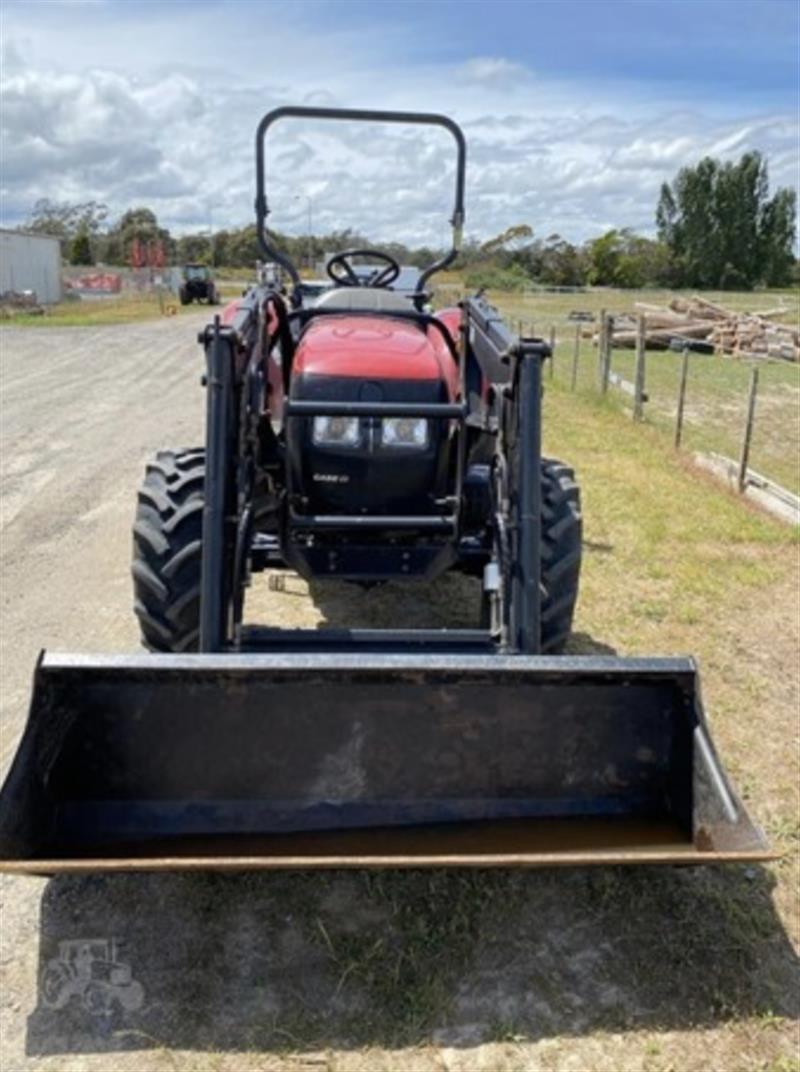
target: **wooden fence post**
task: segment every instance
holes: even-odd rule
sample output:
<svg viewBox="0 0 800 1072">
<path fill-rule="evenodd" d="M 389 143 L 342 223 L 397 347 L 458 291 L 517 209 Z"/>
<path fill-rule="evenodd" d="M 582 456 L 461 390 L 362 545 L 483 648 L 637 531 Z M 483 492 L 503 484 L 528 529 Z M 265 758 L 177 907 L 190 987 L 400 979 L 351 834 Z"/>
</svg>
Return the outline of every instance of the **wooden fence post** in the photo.
<svg viewBox="0 0 800 1072">
<path fill-rule="evenodd" d="M 612 361 L 613 337 L 613 327 L 614 319 L 611 313 L 605 314 L 605 322 L 604 339 L 605 341 L 602 368 L 602 380 L 601 389 L 603 394 L 607 393 Z"/>
<path fill-rule="evenodd" d="M 576 326 L 572 367 L 571 382 L 571 390 L 575 392 L 577 383 L 578 367 L 580 354 L 581 326 L 580 321 Z"/>
<path fill-rule="evenodd" d="M 550 358 L 550 368 L 549 370 L 550 378 L 553 378 L 554 374 L 556 339 L 556 331 L 555 326 L 551 325 L 549 335 L 549 342 L 551 355 Z"/>
<path fill-rule="evenodd" d="M 603 388 L 604 374 L 605 348 L 606 326 L 606 312 L 603 308 L 600 313 L 598 337 L 597 350 L 597 378 L 598 390 L 602 392 Z"/>
<path fill-rule="evenodd" d="M 687 383 L 689 363 L 689 348 L 685 346 L 683 350 L 680 382 L 677 407 L 677 411 L 674 446 L 677 450 L 681 444 L 683 424 L 685 396 Z"/>
<path fill-rule="evenodd" d="M 636 350 L 636 361 L 635 366 L 633 419 L 639 421 L 643 420 L 644 414 L 645 372 L 645 315 L 640 315 L 637 319 Z"/>
<path fill-rule="evenodd" d="M 739 467 L 738 486 L 740 493 L 744 491 L 747 481 L 747 472 L 754 420 L 759 374 L 758 366 L 752 367 L 746 422 Z"/>
</svg>

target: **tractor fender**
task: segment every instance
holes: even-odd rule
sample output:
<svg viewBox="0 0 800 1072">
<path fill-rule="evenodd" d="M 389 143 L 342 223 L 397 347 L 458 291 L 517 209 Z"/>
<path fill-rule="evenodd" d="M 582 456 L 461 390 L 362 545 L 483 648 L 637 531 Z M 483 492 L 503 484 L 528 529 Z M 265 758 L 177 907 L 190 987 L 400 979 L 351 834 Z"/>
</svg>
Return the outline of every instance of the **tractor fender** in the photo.
<svg viewBox="0 0 800 1072">
<path fill-rule="evenodd" d="M 223 325 L 231 325 L 240 307 L 240 298 L 236 298 L 225 305 L 220 315 L 220 320 Z"/>
</svg>

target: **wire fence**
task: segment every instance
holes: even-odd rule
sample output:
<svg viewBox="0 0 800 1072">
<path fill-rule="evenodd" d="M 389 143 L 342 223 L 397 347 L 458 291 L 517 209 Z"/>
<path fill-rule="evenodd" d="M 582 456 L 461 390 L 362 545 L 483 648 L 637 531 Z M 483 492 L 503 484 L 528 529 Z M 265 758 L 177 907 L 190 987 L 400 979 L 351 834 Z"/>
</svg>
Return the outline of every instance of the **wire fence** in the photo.
<svg viewBox="0 0 800 1072">
<path fill-rule="evenodd" d="M 544 377 L 577 394 L 603 395 L 629 413 L 633 420 L 661 428 L 670 437 L 674 447 L 712 460 L 741 491 L 756 485 L 781 498 L 800 515 L 800 364 L 766 359 L 747 360 L 693 351 L 687 342 L 661 351 L 645 350 L 644 321 L 640 320 L 634 348 L 615 348 L 609 315 L 597 316 L 573 314 L 581 318 L 546 324 L 522 320 L 513 324 L 520 334 L 541 336 L 550 342 L 554 353 Z"/>
</svg>

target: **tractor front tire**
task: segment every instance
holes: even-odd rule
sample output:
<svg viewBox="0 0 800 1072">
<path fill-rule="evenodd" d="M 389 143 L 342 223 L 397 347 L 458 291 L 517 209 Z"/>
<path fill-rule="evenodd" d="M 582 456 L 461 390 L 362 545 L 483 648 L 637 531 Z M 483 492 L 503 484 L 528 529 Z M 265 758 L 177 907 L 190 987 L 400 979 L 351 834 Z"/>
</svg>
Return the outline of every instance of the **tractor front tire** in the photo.
<svg viewBox="0 0 800 1072">
<path fill-rule="evenodd" d="M 203 448 L 177 451 L 161 450 L 147 467 L 144 481 L 139 492 L 133 532 L 133 564 L 134 609 L 139 621 L 142 644 L 150 651 L 166 653 L 197 651 L 199 638 L 202 525 L 204 502 L 205 456 Z"/>
<path fill-rule="evenodd" d="M 181 305 L 185 306 L 191 303 L 193 299 L 186 288 L 181 287 L 179 291 L 179 298 Z"/>
<path fill-rule="evenodd" d="M 582 520 L 579 488 L 572 468 L 557 460 L 542 458 L 541 586 L 542 590 L 541 619 L 541 649 L 544 654 L 557 654 L 562 651 L 570 634 L 578 592 L 582 550 Z"/>
</svg>

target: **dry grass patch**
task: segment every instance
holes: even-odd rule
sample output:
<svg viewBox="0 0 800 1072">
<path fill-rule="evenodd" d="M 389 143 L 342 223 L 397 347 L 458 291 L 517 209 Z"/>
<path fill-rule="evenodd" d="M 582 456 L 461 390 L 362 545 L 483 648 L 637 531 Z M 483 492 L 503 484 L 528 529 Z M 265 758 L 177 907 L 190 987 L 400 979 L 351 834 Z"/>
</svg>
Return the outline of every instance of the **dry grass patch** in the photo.
<svg viewBox="0 0 800 1072">
<path fill-rule="evenodd" d="M 168 307 L 177 315 L 198 308 L 194 306 L 182 307 L 175 295 L 165 294 L 162 303 L 156 294 L 132 292 L 113 297 L 65 301 L 45 308 L 44 315 L 32 315 L 23 311 L 16 312 L 5 322 L 16 327 L 87 327 L 114 324 L 124 324 L 159 318 L 164 315 Z"/>
</svg>

